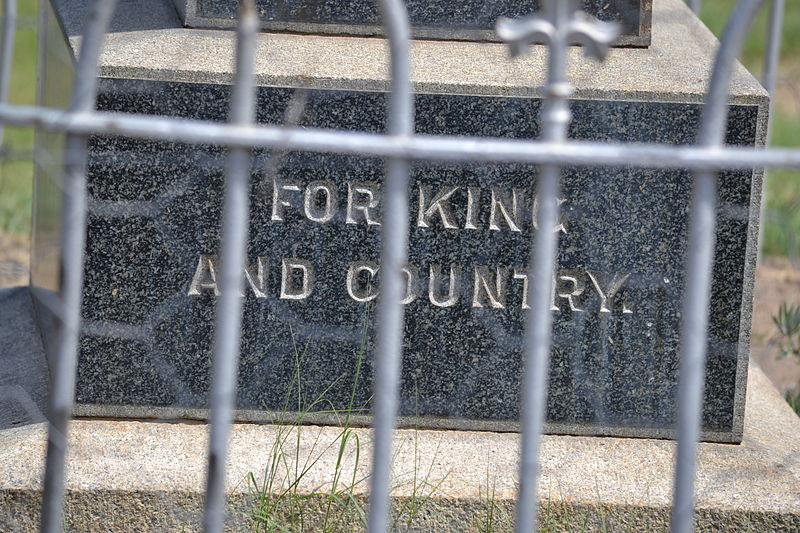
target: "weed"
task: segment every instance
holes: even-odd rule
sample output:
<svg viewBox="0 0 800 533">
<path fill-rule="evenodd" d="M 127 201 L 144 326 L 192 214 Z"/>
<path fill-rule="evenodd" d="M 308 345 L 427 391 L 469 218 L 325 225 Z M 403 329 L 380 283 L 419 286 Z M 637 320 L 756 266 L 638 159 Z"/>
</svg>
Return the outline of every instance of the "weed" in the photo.
<svg viewBox="0 0 800 533">
<path fill-rule="evenodd" d="M 787 402 L 799 417 L 800 415 L 800 390 L 793 391 L 787 391 L 785 394 L 785 398 Z"/>
<path fill-rule="evenodd" d="M 479 487 L 479 497 L 480 513 L 476 524 L 476 528 L 479 533 L 492 533 L 496 531 L 508 529 L 511 522 L 511 518 L 507 510 L 498 503 L 496 497 L 496 476 L 493 476 L 489 466 L 490 462 L 487 456 L 486 481 L 486 487 Z"/>
<path fill-rule="evenodd" d="M 368 308 L 363 321 L 362 339 L 357 350 L 349 401 L 346 409 L 337 409 L 325 398 L 336 382 L 332 383 L 318 396 L 309 402 L 302 391 L 302 363 L 309 346 L 297 347 L 294 332 L 290 329 L 294 353 L 294 369 L 276 425 L 276 435 L 270 447 L 268 463 L 260 480 L 251 471 L 247 476 L 247 485 L 252 498 L 252 506 L 243 511 L 251 518 L 255 532 L 293 532 L 320 531 L 326 533 L 366 528 L 366 499 L 360 492 L 369 475 L 360 475 L 362 444 L 360 434 L 352 425 L 351 416 L 367 409 L 355 406 L 368 340 Z M 412 435 L 414 450 L 411 473 L 400 472 L 392 491 L 404 489 L 407 495 L 395 501 L 391 528 L 394 532 L 411 530 L 424 511 L 435 503 L 433 496 L 447 478 L 447 474 L 434 479 L 433 470 L 440 452 L 438 445 L 427 468 L 423 467 L 417 430 Z M 341 428 L 330 442 L 320 442 L 322 432 L 318 432 L 308 451 L 301 453 L 303 421 L 310 412 L 333 414 Z M 335 448 L 337 456 L 330 476 L 330 485 L 310 491 L 301 487 L 314 467 Z"/>
<path fill-rule="evenodd" d="M 793 356 L 800 363 L 800 305 L 789 306 L 784 301 L 779 308 L 778 314 L 772 316 L 773 321 L 777 327 L 781 338 L 781 357 Z"/>
<path fill-rule="evenodd" d="M 318 409 L 328 402 L 324 398 L 337 381 L 332 382 L 317 398 L 306 404 L 302 389 L 301 371 L 303 358 L 308 349 L 308 342 L 301 352 L 295 342 L 294 349 L 295 360 L 293 372 L 276 429 L 276 436 L 271 446 L 268 464 L 260 483 L 251 471 L 247 477 L 248 487 L 255 500 L 253 507 L 248 512 L 256 532 L 307 531 L 312 523 L 315 531 L 331 532 L 343 530 L 358 524 L 365 524 L 364 505 L 354 490 L 365 480 L 358 477 L 361 452 L 360 436 L 351 428 L 350 419 L 352 413 L 362 411 L 354 406 L 367 341 L 363 340 L 358 350 L 350 399 L 346 409 Z M 342 428 L 333 441 L 326 444 L 320 442 L 321 433 L 317 433 L 309 452 L 301 458 L 302 422 L 310 412 L 332 414 L 340 421 Z M 324 455 L 338 444 L 337 457 L 330 486 L 327 490 L 307 492 L 300 490 L 301 484 Z M 351 448 L 354 454 L 353 474 L 346 473 L 345 460 Z M 289 417 L 289 403 L 294 396 L 296 402 L 294 413 Z M 290 327 L 290 333 L 294 344 L 295 336 Z M 365 317 L 364 334 L 365 340 L 367 321 Z"/>
</svg>

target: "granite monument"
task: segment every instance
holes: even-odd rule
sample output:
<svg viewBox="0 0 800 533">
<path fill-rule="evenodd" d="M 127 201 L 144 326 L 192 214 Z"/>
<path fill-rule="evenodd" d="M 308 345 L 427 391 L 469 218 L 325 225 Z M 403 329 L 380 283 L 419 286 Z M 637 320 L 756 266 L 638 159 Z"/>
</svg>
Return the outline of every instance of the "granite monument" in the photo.
<svg viewBox="0 0 800 533">
<path fill-rule="evenodd" d="M 530 280 L 527 261 L 537 207 L 535 166 L 514 164 L 438 163 L 414 162 L 409 193 L 411 232 L 406 279 L 401 425 L 509 431 L 518 429 L 525 287 L 532 282 L 551 284 L 554 330 L 547 431 L 574 434 L 670 437 L 675 419 L 681 298 L 684 290 L 691 174 L 684 171 L 620 168 L 566 168 L 563 179 L 557 274 L 554 280 Z M 90 140 L 89 177 L 90 196 L 83 317 L 76 414 L 88 416 L 204 418 L 209 388 L 225 152 L 217 147 L 99 137 Z M 304 411 L 307 422 L 336 423 L 335 411 L 353 410 L 353 419 L 367 423 L 372 381 L 373 306 L 379 287 L 383 162 L 369 157 L 256 151 L 253 155 L 250 223 L 237 414 L 239 420 L 275 420 L 284 411 Z M 680 0 L 665 0 L 655 5 L 650 48 L 616 48 L 604 65 L 586 61 L 573 49 L 569 74 L 575 85 L 571 139 L 687 144 L 695 141 L 715 40 Z M 168 0 L 121 5 L 101 58 L 100 110 L 224 121 L 229 107 L 233 42 L 229 31 L 186 29 Z M 385 42 L 373 38 L 271 33 L 259 36 L 258 121 L 263 123 L 377 132 L 385 130 L 387 75 Z M 411 47 L 418 133 L 535 139 L 539 133 L 537 88 L 544 73 L 545 51 L 512 62 L 502 44 L 419 40 Z M 741 440 L 761 184 L 759 172 L 722 172 L 702 438 L 730 443 Z M 58 290 L 52 264 L 53 211 L 46 204 L 59 178 L 55 169 L 41 169 L 37 179 L 33 284 L 40 316 L 46 315 L 45 289 Z M 767 94 L 741 66 L 733 82 L 727 143 L 748 146 L 764 144 Z M 47 17 L 62 28 L 64 40 L 53 39 L 50 57 L 69 56 L 79 48 L 83 9 L 65 0 L 51 0 Z M 62 106 L 64 95 L 50 94 L 43 103 Z M 227 2 L 214 3 L 227 18 Z"/>
</svg>

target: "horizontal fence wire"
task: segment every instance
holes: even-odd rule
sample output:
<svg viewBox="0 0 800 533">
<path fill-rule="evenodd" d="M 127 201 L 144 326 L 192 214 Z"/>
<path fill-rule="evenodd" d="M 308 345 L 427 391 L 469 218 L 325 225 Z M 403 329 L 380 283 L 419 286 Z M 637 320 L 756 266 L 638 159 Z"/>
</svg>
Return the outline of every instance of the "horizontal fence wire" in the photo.
<svg viewBox="0 0 800 533">
<path fill-rule="evenodd" d="M 284 128 L 277 126 L 236 127 L 223 123 L 194 120 L 122 115 L 118 113 L 99 112 L 74 114 L 62 110 L 28 106 L 0 105 L 0 122 L 9 125 L 35 127 L 47 131 L 59 131 L 87 135 L 106 135 L 163 141 L 177 140 L 189 144 L 205 144 L 237 148 L 263 148 L 284 151 L 299 151 L 438 161 L 509 162 L 535 164 L 556 164 L 580 167 L 628 167 L 635 168 L 731 170 L 773 168 L 800 169 L 800 150 L 785 148 L 710 147 L 689 145 L 662 145 L 646 143 L 604 143 L 568 140 L 562 143 L 528 140 L 515 140 L 498 138 L 415 135 L 405 138 L 390 137 L 385 135 L 310 128 Z"/>
<path fill-rule="evenodd" d="M 400 269 L 406 253 L 408 229 L 407 194 L 410 160 L 517 162 L 541 165 L 543 199 L 556 196 L 561 166 L 612 166 L 686 169 L 695 171 L 690 227 L 690 252 L 687 261 L 687 289 L 683 308 L 677 454 L 671 530 L 683 533 L 693 529 L 695 462 L 701 416 L 709 297 L 714 244 L 717 171 L 725 169 L 800 168 L 800 150 L 735 148 L 723 146 L 728 107 L 727 98 L 732 69 L 748 28 L 764 0 L 740 0 L 722 38 L 706 102 L 697 146 L 576 142 L 567 140 L 563 121 L 537 141 L 414 135 L 412 89 L 408 58 L 410 27 L 402 0 L 378 0 L 390 46 L 392 77 L 387 135 L 254 125 L 254 41 L 258 23 L 252 0 L 243 0 L 237 37 L 236 78 L 229 124 L 96 112 L 99 53 L 116 3 L 111 0 L 94 1 L 76 70 L 72 103 L 67 112 L 35 106 L 14 106 L 7 103 L 16 9 L 16 0 L 5 0 L 3 40 L 0 46 L 0 129 L 9 124 L 67 133 L 62 223 L 61 300 L 54 306 L 59 320 L 59 336 L 50 399 L 47 455 L 41 523 L 42 532 L 62 531 L 62 523 L 67 430 L 73 407 L 81 302 L 87 206 L 86 169 L 88 135 L 103 134 L 229 147 L 223 229 L 222 282 L 223 288 L 215 332 L 214 375 L 211 398 L 211 429 L 204 530 L 221 531 L 224 523 L 225 469 L 228 436 L 234 405 L 240 329 L 241 302 L 233 288 L 241 285 L 242 262 L 247 234 L 248 181 L 251 165 L 250 151 L 257 148 L 343 153 L 386 158 L 387 220 L 381 255 L 387 270 L 379 303 L 375 403 L 374 409 L 375 439 L 369 522 L 370 532 L 387 531 L 390 514 L 390 457 L 397 406 L 403 316 L 400 304 Z M 546 383 L 546 363 L 551 335 L 549 321 L 545 331 L 526 334 L 529 376 L 526 394 Z M 533 491 L 519 505 L 518 531 L 535 528 L 538 445 L 524 447 L 521 463 L 534 465 L 522 475 L 523 489 Z M 784 0 L 772 0 L 764 81 L 773 93 Z M 547 220 L 555 221 L 557 202 L 554 210 L 540 209 L 541 222 L 535 236 L 535 270 L 545 274 L 554 268 L 556 239 L 541 239 Z M 537 397 L 523 408 L 523 417 L 531 417 L 524 435 L 537 444 L 541 428 L 535 413 L 543 408 L 545 399 Z M 565 2 L 545 2 L 546 11 L 554 20 L 566 17 Z M 552 89 L 544 94 L 545 106 L 566 103 L 566 95 Z M 567 83 L 550 61 L 551 81 L 560 87 Z M 550 41 L 551 57 L 565 50 Z M 532 284 L 531 302 L 535 304 L 536 284 Z M 691 0 L 692 8 L 699 11 L 700 0 Z"/>
</svg>

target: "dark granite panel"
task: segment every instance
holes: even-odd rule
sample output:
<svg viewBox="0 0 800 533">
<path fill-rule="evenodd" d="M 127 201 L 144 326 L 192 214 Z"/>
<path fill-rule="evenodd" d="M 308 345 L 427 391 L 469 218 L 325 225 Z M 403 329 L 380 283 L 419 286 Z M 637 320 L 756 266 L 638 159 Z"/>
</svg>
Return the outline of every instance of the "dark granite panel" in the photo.
<svg viewBox="0 0 800 533">
<path fill-rule="evenodd" d="M 77 400 L 85 404 L 205 407 L 208 393 L 215 296 L 210 284 L 189 296 L 201 255 L 213 256 L 219 249 L 224 153 L 221 149 L 113 138 L 91 140 L 90 185 L 94 212 L 89 221 L 83 318 L 88 322 L 80 359 Z M 675 419 L 679 314 L 683 287 L 691 178 L 683 171 L 575 168 L 565 170 L 554 318 L 554 340 L 547 419 L 590 433 L 600 427 L 669 428 Z M 372 381 L 372 302 L 358 302 L 348 292 L 346 271 L 353 262 L 379 262 L 380 226 L 367 224 L 362 207 L 368 198 L 354 187 L 369 183 L 379 201 L 383 170 L 380 160 L 347 156 L 255 152 L 248 249 L 251 279 L 263 296 L 246 286 L 238 401 L 239 408 L 278 410 L 296 410 L 298 384 L 302 403 L 321 410 L 368 407 Z M 507 422 L 518 419 L 523 313 L 523 278 L 531 238 L 536 168 L 527 165 L 447 164 L 420 161 L 412 166 L 409 263 L 417 268 L 416 299 L 406 305 L 401 413 L 454 426 L 461 419 Z M 751 180 L 749 171 L 721 174 L 704 426 L 707 431 L 732 432 Z M 574 100 L 571 138 L 688 144 L 695 139 L 701 109 L 695 104 Z M 417 95 L 416 130 L 423 133 L 537 138 L 540 101 L 531 99 L 441 95 Z M 280 124 L 290 101 L 306 102 L 300 125 L 380 132 L 384 130 L 385 94 L 262 88 L 258 94 L 258 120 Z M 225 120 L 229 87 L 129 80 L 101 80 L 100 109 Z M 754 144 L 757 108 L 737 105 L 731 111 L 728 143 Z M 303 283 L 297 268 L 282 281 L 282 260 L 302 259 L 314 268 L 313 292 L 305 299 L 280 298 Z M 420 190 L 426 186 L 429 195 L 455 188 L 444 208 L 419 222 Z M 433 297 L 447 299 L 451 266 L 461 271 L 455 305 L 444 307 L 431 303 L 431 269 L 442 269 Z M 362 271 L 350 289 L 356 297 L 371 295 L 370 276 Z M 277 221 L 273 212 L 276 183 L 284 208 Z M 513 217 L 514 188 L 517 194 L 518 218 Z M 108 216 L 114 205 L 125 209 L 116 216 Z M 368 215 L 380 218 L 380 204 Z M 491 307 L 493 294 L 502 308 Z"/>
<path fill-rule="evenodd" d="M 406 0 L 410 24 L 417 31 L 415 36 L 433 38 L 463 38 L 471 34 L 477 40 L 496 39 L 491 36 L 497 19 L 501 17 L 522 17 L 530 15 L 540 10 L 540 1 L 498 0 Z M 381 19 L 374 0 L 287 0 L 276 2 L 272 0 L 256 0 L 256 6 L 262 21 L 267 28 L 300 31 L 365 34 L 380 32 Z M 628 44 L 648 45 L 651 4 L 651 0 L 583 0 L 583 9 L 588 13 L 602 20 L 619 22 L 623 36 L 640 38 L 641 42 Z M 237 17 L 238 1 L 197 0 L 195 17 L 201 21 L 226 20 L 231 21 Z"/>
</svg>

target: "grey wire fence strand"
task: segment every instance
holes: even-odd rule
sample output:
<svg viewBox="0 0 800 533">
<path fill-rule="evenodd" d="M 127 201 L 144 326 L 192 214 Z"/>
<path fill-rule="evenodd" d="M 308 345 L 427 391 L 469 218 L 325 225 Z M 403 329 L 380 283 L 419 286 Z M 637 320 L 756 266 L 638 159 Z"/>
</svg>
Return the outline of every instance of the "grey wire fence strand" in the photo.
<svg viewBox="0 0 800 533">
<path fill-rule="evenodd" d="M 73 412 L 83 286 L 83 263 L 85 244 L 87 205 L 87 136 L 79 134 L 68 134 L 66 141 L 65 168 L 62 193 L 61 238 L 61 298 L 56 315 L 59 327 L 48 409 L 48 436 L 41 522 L 41 531 L 51 533 L 63 531 L 62 517 L 68 425 Z M 116 4 L 116 0 L 96 1 L 88 17 L 74 82 L 72 102 L 69 111 L 73 114 L 93 113 L 96 104 L 99 56 L 102 44 Z"/>
<path fill-rule="evenodd" d="M 687 278 L 682 311 L 681 346 L 678 404 L 677 449 L 671 525 L 673 533 L 687 533 L 693 530 L 695 495 L 696 454 L 703 414 L 703 399 L 710 299 L 716 226 L 717 172 L 703 171 L 695 173 L 689 232 L 689 253 L 686 270 Z M 734 66 L 748 29 L 764 0 L 740 0 L 723 34 L 716 58 L 702 119 L 698 143 L 707 147 L 720 147 L 724 144 L 728 112 L 727 96 Z"/>
<path fill-rule="evenodd" d="M 777 81 L 777 77 L 780 60 L 780 47 L 785 9 L 785 0 L 772 0 L 770 7 L 767 34 L 767 45 L 765 51 L 763 75 L 762 83 L 770 96 L 769 116 L 772 117 L 776 95 Z M 772 128 L 774 121 L 770 120 L 768 126 L 768 131 L 767 142 L 770 143 Z"/>
<path fill-rule="evenodd" d="M 227 160 L 226 190 L 224 197 L 220 283 L 221 294 L 217 304 L 213 356 L 213 373 L 210 398 L 210 424 L 206 492 L 203 526 L 205 532 L 222 532 L 225 519 L 226 470 L 227 448 L 236 397 L 243 299 L 240 295 L 243 280 L 249 219 L 249 201 L 251 165 L 251 150 L 242 147 L 230 148 Z M 231 96 L 230 123 L 235 126 L 247 126 L 255 121 L 255 93 L 254 74 L 256 39 L 259 23 L 253 0 L 239 0 L 239 23 L 237 31 L 236 74 Z"/>
<path fill-rule="evenodd" d="M 564 143 L 536 142 L 508 139 L 416 135 L 410 138 L 400 138 L 371 133 L 343 132 L 310 128 L 283 128 L 275 126 L 234 127 L 230 125 L 203 121 L 134 116 L 125 116 L 104 112 L 76 115 L 59 110 L 26 106 L 0 105 L 0 120 L 7 125 L 36 127 L 46 131 L 60 131 L 85 135 L 115 135 L 133 138 L 168 141 L 178 139 L 185 143 L 236 147 L 265 148 L 382 157 L 403 157 L 413 160 L 494 162 L 511 162 L 535 164 L 556 164 L 589 167 L 620 167 L 699 170 L 697 169 L 728 170 L 762 168 L 800 169 L 800 151 L 786 148 L 710 147 L 693 145 L 613 144 L 570 140 Z"/>
<path fill-rule="evenodd" d="M 385 209 L 382 222 L 381 269 L 380 295 L 378 304 L 373 416 L 374 438 L 368 521 L 368 532 L 375 533 L 386 531 L 390 520 L 391 467 L 393 436 L 397 416 L 402 354 L 403 315 L 401 267 L 405 263 L 408 237 L 408 208 L 409 162 L 404 156 L 386 160 Z M 413 134 L 414 112 L 410 73 L 409 47 L 410 29 L 407 12 L 401 0 L 379 0 L 378 5 L 389 42 L 391 71 L 391 89 L 389 100 L 387 132 L 391 138 L 408 138 Z"/>
<path fill-rule="evenodd" d="M 534 282 L 528 285 L 528 298 L 530 309 L 527 314 L 524 340 L 525 366 L 522 384 L 520 486 L 517 504 L 516 529 L 518 533 L 537 530 L 538 507 L 539 445 L 546 415 L 547 393 L 552 323 L 550 283 L 542 281 L 553 279 L 555 269 L 558 235 L 555 230 L 559 214 L 558 198 L 562 168 L 555 163 L 540 166 L 535 195 L 539 199 L 538 224 L 529 258 Z M 541 113 L 541 140 L 559 145 L 566 142 L 571 113 L 567 100 L 573 90 L 566 76 L 568 46 L 574 43 L 584 44 L 587 54 L 602 60 L 608 47 L 616 37 L 616 27 L 596 22 L 594 27 L 581 18 L 575 18 L 577 7 L 574 1 L 544 0 L 542 17 L 518 21 L 502 19 L 497 24 L 497 34 L 509 44 L 513 55 L 521 54 L 530 43 L 548 44 L 548 73 Z"/>
<path fill-rule="evenodd" d="M 8 100 L 14 49 L 14 42 L 16 34 L 17 12 L 17 0 L 5 0 L 3 14 L 3 31 L 2 40 L 0 43 L 0 104 L 6 104 Z M 1 146 L 4 138 L 5 125 L 0 122 L 0 144 Z"/>
<path fill-rule="evenodd" d="M 553 271 L 557 241 L 553 228 L 558 215 L 557 195 L 562 165 L 683 168 L 695 171 L 695 186 L 691 216 L 686 296 L 683 303 L 678 431 L 672 524 L 675 533 L 693 530 L 696 451 L 701 420 L 708 311 L 714 244 L 717 172 L 722 169 L 774 167 L 800 168 L 800 150 L 724 148 L 728 88 L 733 66 L 748 27 L 764 0 L 741 0 L 725 31 L 715 64 L 697 146 L 623 145 L 568 141 L 566 135 L 569 89 L 563 67 L 567 44 L 576 39 L 592 51 L 596 39 L 568 35 L 569 3 L 546 1 L 544 14 L 554 29 L 520 24 L 518 48 L 538 39 L 550 46 L 549 83 L 544 92 L 543 136 L 537 143 L 499 139 L 414 136 L 413 107 L 408 55 L 409 29 L 407 14 L 401 0 L 380 0 L 379 5 L 389 38 L 392 76 L 387 135 L 253 125 L 254 101 L 253 70 L 257 21 L 251 0 L 242 2 L 236 61 L 236 78 L 229 124 L 110 114 L 95 111 L 99 52 L 116 2 L 99 0 L 92 5 L 76 71 L 72 107 L 67 111 L 9 105 L 5 100 L 13 38 L 14 1 L 5 3 L 4 33 L 0 55 L 0 124 L 28 126 L 67 133 L 62 222 L 62 300 L 55 313 L 61 321 L 51 393 L 41 529 L 47 532 L 61 531 L 67 429 L 73 406 L 80 317 L 87 203 L 86 170 L 88 134 L 104 134 L 225 146 L 229 149 L 223 228 L 221 297 L 218 303 L 211 402 L 211 429 L 204 529 L 221 532 L 224 523 L 226 446 L 234 407 L 242 301 L 239 296 L 247 236 L 249 180 L 252 148 L 265 148 L 386 157 L 386 211 L 384 215 L 374 411 L 375 439 L 369 522 L 370 532 L 387 531 L 390 517 L 390 460 L 397 407 L 403 319 L 400 297 L 400 270 L 407 248 L 409 160 L 520 162 L 541 165 L 538 187 L 540 222 L 531 259 L 536 283 L 529 284 L 531 310 L 526 331 L 527 360 L 524 380 L 523 439 L 517 531 L 531 531 L 536 525 L 537 456 L 546 400 L 547 367 L 551 338 L 547 280 Z M 784 1 L 773 0 L 764 80 L 773 93 Z M 699 0 L 689 2 L 698 11 Z"/>
</svg>

